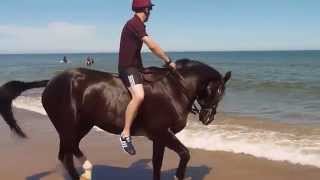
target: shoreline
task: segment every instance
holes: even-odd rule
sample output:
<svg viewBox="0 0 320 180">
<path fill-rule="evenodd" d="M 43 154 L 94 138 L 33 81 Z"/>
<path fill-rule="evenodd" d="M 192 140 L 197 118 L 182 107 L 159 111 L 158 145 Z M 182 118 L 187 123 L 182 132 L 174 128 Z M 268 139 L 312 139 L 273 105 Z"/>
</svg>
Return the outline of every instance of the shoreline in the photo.
<svg viewBox="0 0 320 180">
<path fill-rule="evenodd" d="M 2 161 L 0 168 L 2 179 L 51 180 L 64 180 L 66 175 L 57 158 L 58 146 L 58 136 L 48 118 L 40 114 L 19 109 L 13 109 L 21 126 L 25 131 L 29 138 L 25 140 L 21 140 L 12 135 L 8 127 L 0 119 L 0 144 L 1 150 L 0 157 Z M 305 166 L 278 161 L 273 161 L 248 155 L 217 151 L 208 151 L 190 148 L 191 157 L 185 176 L 195 180 L 205 180 L 218 179 L 231 180 L 235 179 L 244 180 L 302 180 L 300 179 L 317 180 L 320 176 L 320 169 L 312 166 Z M 137 151 L 137 156 L 129 156 L 123 153 L 120 147 L 117 136 L 108 133 L 92 131 L 81 141 L 81 148 L 87 156 L 94 166 L 93 171 L 93 179 L 108 179 L 117 178 L 118 180 L 133 179 L 152 179 L 151 157 L 152 149 L 152 143 L 144 137 L 134 137 L 134 141 Z M 178 164 L 178 156 L 170 150 L 166 149 L 162 170 L 162 179 L 167 180 L 172 179 Z M 77 167 L 79 167 L 77 160 L 75 160 Z"/>
</svg>

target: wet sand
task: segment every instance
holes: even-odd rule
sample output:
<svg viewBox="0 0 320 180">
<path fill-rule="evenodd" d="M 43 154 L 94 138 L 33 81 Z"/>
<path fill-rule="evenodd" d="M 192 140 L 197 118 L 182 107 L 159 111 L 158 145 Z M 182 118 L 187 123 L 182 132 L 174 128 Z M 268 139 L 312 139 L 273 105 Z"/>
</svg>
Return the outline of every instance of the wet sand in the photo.
<svg viewBox="0 0 320 180">
<path fill-rule="evenodd" d="M 1 180 L 61 180 L 68 179 L 63 168 L 57 159 L 59 141 L 58 136 L 53 126 L 46 116 L 23 110 L 15 109 L 16 116 L 21 126 L 30 138 L 22 140 L 13 135 L 0 117 L 0 170 Z M 304 166 L 258 158 L 248 155 L 223 152 L 213 152 L 191 149 L 191 159 L 188 165 L 187 172 L 187 178 L 195 180 L 212 180 L 216 179 L 229 180 L 316 180 L 320 179 L 320 169 L 312 166 Z M 81 148 L 87 156 L 94 166 L 93 171 L 93 180 L 106 179 L 129 180 L 145 180 L 152 179 L 151 157 L 152 147 L 152 143 L 144 137 L 133 138 L 137 151 L 137 156 L 129 156 L 123 153 L 118 142 L 118 137 L 104 132 L 99 132 L 92 130 L 83 140 L 81 144 Z M 167 180 L 172 180 L 179 159 L 175 153 L 167 149 L 164 159 L 162 171 L 162 179 Z M 76 159 L 77 167 L 80 167 Z"/>
</svg>

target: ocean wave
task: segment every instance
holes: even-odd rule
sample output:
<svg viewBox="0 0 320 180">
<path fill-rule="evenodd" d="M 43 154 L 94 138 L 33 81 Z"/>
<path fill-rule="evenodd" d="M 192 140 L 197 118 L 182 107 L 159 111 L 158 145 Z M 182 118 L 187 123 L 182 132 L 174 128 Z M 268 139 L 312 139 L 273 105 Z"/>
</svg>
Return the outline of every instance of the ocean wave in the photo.
<svg viewBox="0 0 320 180">
<path fill-rule="evenodd" d="M 41 97 L 37 96 L 32 97 L 28 96 L 20 96 L 14 100 L 12 105 L 18 108 L 27 110 L 31 111 L 36 112 L 43 115 L 47 115 L 46 111 L 45 110 L 42 105 L 41 101 Z"/>
<path fill-rule="evenodd" d="M 202 149 L 212 151 L 224 151 L 236 153 L 242 153 L 251 155 L 262 158 L 279 161 L 287 161 L 293 163 L 305 165 L 310 165 L 320 167 L 320 134 L 308 135 L 302 135 L 298 133 L 276 131 L 249 127 L 240 125 L 215 125 L 205 126 L 192 124 L 176 136 L 188 147 Z"/>
<path fill-rule="evenodd" d="M 42 105 L 41 101 L 41 97 L 37 96 L 32 97 L 28 96 L 20 96 L 12 102 L 14 107 L 30 111 L 38 113 L 43 115 L 47 115 L 46 111 L 45 110 Z M 103 131 L 103 130 L 95 126 L 94 125 L 94 129 L 99 132 Z"/>
<path fill-rule="evenodd" d="M 306 94 L 313 95 L 320 95 L 320 85 L 319 87 L 320 82 L 310 82 L 290 81 L 268 80 L 245 79 L 240 79 L 236 78 L 230 82 L 230 88 L 236 90 L 242 90 L 247 91 L 247 90 L 264 92 L 273 93 L 277 93 L 277 94 L 282 92 L 287 93 L 293 92 L 297 94 L 297 93 L 302 95 Z"/>
</svg>

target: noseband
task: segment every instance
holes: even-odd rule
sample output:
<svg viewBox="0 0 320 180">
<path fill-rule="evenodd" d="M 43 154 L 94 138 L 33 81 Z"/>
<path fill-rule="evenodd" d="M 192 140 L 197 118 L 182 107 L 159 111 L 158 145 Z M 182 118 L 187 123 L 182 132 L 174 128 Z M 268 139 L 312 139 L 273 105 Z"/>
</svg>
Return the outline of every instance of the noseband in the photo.
<svg viewBox="0 0 320 180">
<path fill-rule="evenodd" d="M 198 99 L 200 98 L 197 95 L 196 100 L 196 101 L 193 104 L 190 112 L 196 115 L 197 114 L 198 114 L 203 111 L 207 111 L 210 115 L 214 109 L 216 109 L 217 106 L 221 96 L 222 96 L 223 92 L 222 90 L 223 86 L 220 86 L 217 91 L 218 94 L 217 95 L 219 98 L 219 99 L 217 99 L 213 105 L 207 104 L 203 104 L 199 103 Z M 196 104 L 196 102 L 197 100 L 197 104 L 201 105 L 200 106 L 200 110 Z"/>
</svg>

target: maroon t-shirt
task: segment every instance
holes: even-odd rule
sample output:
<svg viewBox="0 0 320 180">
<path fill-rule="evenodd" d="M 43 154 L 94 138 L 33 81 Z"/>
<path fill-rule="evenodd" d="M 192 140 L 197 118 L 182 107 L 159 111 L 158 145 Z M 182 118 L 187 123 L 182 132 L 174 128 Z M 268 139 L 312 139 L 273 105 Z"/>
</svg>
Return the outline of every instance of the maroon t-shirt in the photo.
<svg viewBox="0 0 320 180">
<path fill-rule="evenodd" d="M 141 49 L 143 44 L 142 37 L 147 36 L 146 29 L 144 23 L 140 20 L 138 16 L 135 16 L 127 22 L 122 31 L 121 38 L 119 54 L 119 60 L 118 69 L 121 70 L 125 69 L 129 67 L 135 67 L 139 69 L 143 67 L 142 62 L 141 53 Z"/>
</svg>

